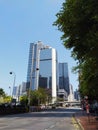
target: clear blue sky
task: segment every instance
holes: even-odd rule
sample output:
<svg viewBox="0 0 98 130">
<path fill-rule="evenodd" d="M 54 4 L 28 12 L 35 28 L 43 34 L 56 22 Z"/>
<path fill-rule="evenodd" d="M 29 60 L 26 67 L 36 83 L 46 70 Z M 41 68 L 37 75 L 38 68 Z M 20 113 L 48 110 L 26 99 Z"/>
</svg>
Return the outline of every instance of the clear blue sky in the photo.
<svg viewBox="0 0 98 130">
<path fill-rule="evenodd" d="M 45 44 L 50 46 L 56 49 L 58 53 L 58 58 L 59 62 L 67 62 L 69 67 L 69 74 L 70 82 L 73 86 L 75 90 L 78 86 L 77 75 L 72 73 L 71 70 L 73 66 L 75 66 L 76 62 L 70 57 L 70 51 L 66 50 L 62 44 L 62 42 L 60 38 L 62 34 L 55 26 L 51 26 L 56 19 L 56 14 L 61 8 L 64 1 L 64 0 L 13 0 L 0 0 L 0 88 L 3 88 L 5 92 L 9 94 L 9 86 L 13 87 L 13 80 L 14 76 L 9 74 L 10 71 L 14 71 L 16 75 L 16 85 L 18 85 L 22 83 L 22 81 L 26 81 L 27 71 L 28 59 L 29 47 L 29 43 L 34 42 L 41 41 Z"/>
</svg>

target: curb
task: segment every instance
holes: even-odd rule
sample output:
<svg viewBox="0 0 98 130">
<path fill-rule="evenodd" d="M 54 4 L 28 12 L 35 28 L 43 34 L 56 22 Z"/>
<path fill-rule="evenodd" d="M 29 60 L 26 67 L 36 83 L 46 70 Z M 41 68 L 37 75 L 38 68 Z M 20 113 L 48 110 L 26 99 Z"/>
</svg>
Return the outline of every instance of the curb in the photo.
<svg viewBox="0 0 98 130">
<path fill-rule="evenodd" d="M 74 119 L 78 125 L 80 129 L 80 130 L 84 130 L 84 129 L 79 120 L 79 119 L 76 118 L 75 114 L 73 114 L 73 117 Z"/>
</svg>

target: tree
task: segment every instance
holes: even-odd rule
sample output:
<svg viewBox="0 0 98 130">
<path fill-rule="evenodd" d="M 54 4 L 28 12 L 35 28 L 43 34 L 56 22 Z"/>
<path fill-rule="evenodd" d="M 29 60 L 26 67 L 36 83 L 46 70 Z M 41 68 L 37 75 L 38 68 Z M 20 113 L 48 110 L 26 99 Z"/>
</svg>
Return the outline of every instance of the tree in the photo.
<svg viewBox="0 0 98 130">
<path fill-rule="evenodd" d="M 62 10 L 58 13 L 57 14 L 57 19 L 55 23 L 53 24 L 57 26 L 59 30 L 63 32 L 63 34 L 61 38 L 62 39 L 64 44 L 66 48 L 72 49 L 72 55 L 76 57 L 75 58 L 81 61 L 81 60 L 85 60 L 86 56 L 91 55 L 91 52 L 95 52 L 93 50 L 95 49 L 96 51 L 96 45 L 98 50 L 98 30 L 97 32 L 98 24 L 98 4 L 97 0 L 66 0 L 65 4 L 64 2 L 63 5 Z"/>
<path fill-rule="evenodd" d="M 11 102 L 11 97 L 5 94 L 4 90 L 1 88 L 0 89 L 0 103 L 7 103 Z"/>
<path fill-rule="evenodd" d="M 4 97 L 5 95 L 5 93 L 3 89 L 1 87 L 0 90 L 0 97 Z"/>
<path fill-rule="evenodd" d="M 31 103 L 29 104 L 33 105 L 37 105 L 37 106 L 41 104 L 45 104 L 47 99 L 47 95 L 45 89 L 39 87 L 38 90 L 31 91 L 30 93 L 30 97 Z"/>
<path fill-rule="evenodd" d="M 27 106 L 28 102 L 28 98 L 27 95 L 24 95 L 20 97 L 20 103 L 23 105 Z"/>
<path fill-rule="evenodd" d="M 78 70 L 81 71 L 80 84 L 81 87 L 80 92 L 83 94 L 87 93 L 89 95 L 95 98 L 96 95 L 98 95 L 98 88 L 97 90 L 98 82 L 97 83 L 98 75 L 98 57 L 97 59 L 98 53 L 98 1 L 96 0 L 65 0 L 67 1 L 62 4 L 62 9 L 56 14 L 57 18 L 57 19 L 54 23 L 55 27 L 56 25 L 60 31 L 64 33 L 63 34 L 61 38 L 65 47 L 72 50 L 72 57 L 76 60 L 78 60 Z M 91 94 L 91 90 L 92 88 L 93 92 Z"/>
<path fill-rule="evenodd" d="M 9 96 L 5 95 L 3 99 L 5 103 L 10 103 L 11 101 L 11 96 Z"/>
</svg>

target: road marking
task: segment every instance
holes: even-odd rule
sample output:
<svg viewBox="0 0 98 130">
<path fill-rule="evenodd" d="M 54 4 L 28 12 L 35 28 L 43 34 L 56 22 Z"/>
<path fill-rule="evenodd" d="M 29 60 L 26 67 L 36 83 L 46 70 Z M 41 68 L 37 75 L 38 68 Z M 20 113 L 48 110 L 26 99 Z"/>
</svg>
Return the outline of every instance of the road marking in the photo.
<svg viewBox="0 0 98 130">
<path fill-rule="evenodd" d="M 54 128 L 55 126 L 56 125 L 51 125 L 50 128 Z"/>
<path fill-rule="evenodd" d="M 76 130 L 80 130 L 80 128 L 78 124 L 74 118 L 73 116 L 72 118 L 72 122 L 74 126 L 76 129 Z"/>
<path fill-rule="evenodd" d="M 43 130 L 48 130 L 54 128 L 55 126 L 56 125 L 52 125 L 48 128 L 47 128 Z"/>
</svg>

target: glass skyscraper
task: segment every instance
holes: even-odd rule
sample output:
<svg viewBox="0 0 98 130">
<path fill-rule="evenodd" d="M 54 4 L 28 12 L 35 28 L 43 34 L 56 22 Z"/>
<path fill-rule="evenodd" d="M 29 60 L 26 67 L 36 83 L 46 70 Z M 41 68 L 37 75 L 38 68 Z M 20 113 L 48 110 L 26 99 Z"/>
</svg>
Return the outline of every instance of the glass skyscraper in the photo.
<svg viewBox="0 0 98 130">
<path fill-rule="evenodd" d="M 70 93 L 69 82 L 68 68 L 68 64 L 66 63 L 59 63 L 59 89 L 64 89 L 67 93 L 68 95 Z"/>
<path fill-rule="evenodd" d="M 40 58 L 39 60 L 40 56 L 40 52 L 41 48 L 44 48 L 44 45 L 40 42 L 39 42 L 35 44 L 34 43 L 30 43 L 29 56 L 28 66 L 27 77 L 27 82 L 28 86 L 27 84 L 28 87 L 30 83 L 30 86 L 31 90 L 39 89 L 38 88 L 38 82 L 39 70 L 38 71 L 39 67 Z"/>
<path fill-rule="evenodd" d="M 57 69 L 58 71 L 57 66 L 57 53 L 55 49 L 41 43 L 42 42 L 37 42 L 36 44 L 32 43 L 30 45 L 29 58 L 28 67 L 27 78 L 27 82 L 30 83 L 30 88 L 33 90 L 38 89 L 38 87 L 41 87 L 47 89 L 51 92 L 51 95 L 54 102 L 56 100 L 58 84 L 58 79 L 57 81 L 58 74 Z"/>
</svg>

